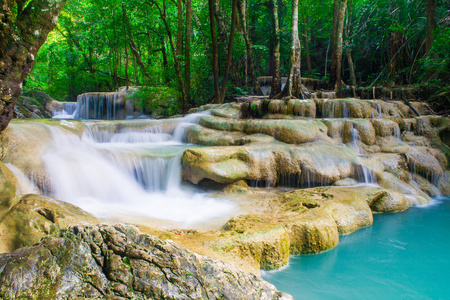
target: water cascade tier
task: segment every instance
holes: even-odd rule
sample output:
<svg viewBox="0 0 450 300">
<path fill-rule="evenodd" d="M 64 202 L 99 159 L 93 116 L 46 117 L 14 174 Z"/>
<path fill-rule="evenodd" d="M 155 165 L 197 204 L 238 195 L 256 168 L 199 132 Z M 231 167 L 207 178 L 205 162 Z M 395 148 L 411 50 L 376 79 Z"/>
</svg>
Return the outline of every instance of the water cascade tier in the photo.
<svg viewBox="0 0 450 300">
<path fill-rule="evenodd" d="M 127 88 L 120 88 L 115 92 L 106 92 L 86 93 L 82 94 L 77 97 L 77 102 L 61 102 L 54 105 L 53 110 L 53 118 L 70 119 L 81 119 L 104 120 L 117 120 L 141 118 L 148 118 L 138 106 L 133 98 L 130 97 L 131 93 L 136 88 L 125 89 Z"/>
</svg>

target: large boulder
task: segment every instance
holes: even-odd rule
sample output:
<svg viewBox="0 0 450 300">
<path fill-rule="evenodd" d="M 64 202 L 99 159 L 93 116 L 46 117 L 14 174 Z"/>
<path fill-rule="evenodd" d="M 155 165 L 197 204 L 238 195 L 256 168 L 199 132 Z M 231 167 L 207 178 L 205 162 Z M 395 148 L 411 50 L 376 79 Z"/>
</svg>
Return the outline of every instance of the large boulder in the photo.
<svg viewBox="0 0 450 300">
<path fill-rule="evenodd" d="M 44 239 L 37 245 L 30 248 L 22 248 L 10 254 L 0 255 L 0 297 L 4 299 L 97 299 L 101 298 L 114 299 L 266 299 L 293 299 L 288 295 L 277 291 L 275 287 L 255 275 L 243 272 L 231 265 L 199 255 L 182 248 L 175 243 L 142 233 L 134 227 L 122 225 L 111 226 L 100 225 L 98 226 L 75 226 L 64 231 L 57 237 L 49 237 Z"/>
<path fill-rule="evenodd" d="M 405 154 L 409 168 L 411 172 L 419 174 L 427 179 L 434 184 L 437 184 L 444 171 L 442 165 L 444 162 L 445 157 L 439 154 L 441 153 L 437 150 L 424 147 L 416 147 L 409 149 Z M 441 159 L 439 160 L 435 157 L 437 156 Z"/>
<path fill-rule="evenodd" d="M 17 196 L 9 207 L 8 211 L 0 216 L 0 234 L 1 238 L 0 245 L 0 253 L 9 252 L 22 247 L 31 246 L 40 241 L 40 239 L 70 226 L 84 224 L 95 224 L 100 222 L 96 217 L 71 204 L 35 194 L 28 194 L 23 196 Z M 0 203 L 0 206 L 7 207 L 7 203 Z"/>
<path fill-rule="evenodd" d="M 39 91 L 27 91 L 22 94 L 17 100 L 14 110 L 13 118 L 36 118 L 38 119 L 43 118 L 52 118 L 52 103 L 57 101 L 53 99 L 47 94 L 43 92 Z"/>
</svg>

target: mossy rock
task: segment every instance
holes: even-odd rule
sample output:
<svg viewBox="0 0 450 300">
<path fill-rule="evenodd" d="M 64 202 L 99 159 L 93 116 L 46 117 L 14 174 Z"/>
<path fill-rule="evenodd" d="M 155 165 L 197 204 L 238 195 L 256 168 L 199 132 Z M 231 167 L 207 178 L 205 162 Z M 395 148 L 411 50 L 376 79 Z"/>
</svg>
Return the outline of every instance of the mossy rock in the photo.
<svg viewBox="0 0 450 300">
<path fill-rule="evenodd" d="M 71 204 L 42 196 L 32 194 L 28 194 L 17 198 L 0 220 L 0 232 L 2 237 L 0 245 L 0 252 L 11 252 L 16 249 L 23 247 L 32 246 L 45 236 L 57 233 L 61 229 L 74 225 L 83 224 L 95 224 L 100 222 L 97 218 L 90 214 Z M 6 201 L 0 204 L 5 207 Z"/>
</svg>

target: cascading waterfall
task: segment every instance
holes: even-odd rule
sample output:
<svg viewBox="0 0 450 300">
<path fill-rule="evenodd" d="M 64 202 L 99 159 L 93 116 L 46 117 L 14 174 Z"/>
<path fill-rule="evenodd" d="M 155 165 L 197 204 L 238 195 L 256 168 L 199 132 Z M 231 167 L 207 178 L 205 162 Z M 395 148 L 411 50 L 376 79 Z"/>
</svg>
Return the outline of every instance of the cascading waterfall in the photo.
<svg viewBox="0 0 450 300">
<path fill-rule="evenodd" d="M 50 127 L 54 143 L 42 158 L 52 185 L 53 197 L 76 205 L 100 217 L 118 217 L 122 215 L 137 216 L 177 222 L 183 226 L 190 226 L 216 218 L 224 217 L 233 211 L 234 205 L 224 200 L 216 200 L 196 191 L 181 187 L 180 168 L 181 155 L 189 146 L 175 140 L 171 134 L 163 133 L 158 126 L 140 130 L 124 128 L 115 132 L 107 130 L 94 130 L 92 126 L 81 136 L 66 133 L 55 127 Z M 182 125 L 186 120 L 180 119 Z"/>
<path fill-rule="evenodd" d="M 76 102 L 67 102 L 63 104 L 62 109 L 63 110 L 53 112 L 52 116 L 53 118 L 68 119 L 72 119 L 74 118 L 77 111 L 78 103 Z"/>
<path fill-rule="evenodd" d="M 105 119 L 109 120 L 124 119 L 123 112 L 123 107 L 124 105 L 123 100 L 127 94 L 121 93 L 91 93 L 78 96 L 77 103 L 78 108 L 74 118 L 81 119 Z"/>
<path fill-rule="evenodd" d="M 352 116 L 347 104 L 346 101 L 336 101 L 330 100 L 332 101 L 324 101 L 322 111 L 322 117 L 325 118 L 351 118 Z"/>
<path fill-rule="evenodd" d="M 351 132 L 352 139 L 351 144 L 355 151 L 357 155 L 357 159 L 360 165 L 356 167 L 356 176 L 358 181 L 363 182 L 366 184 L 375 184 L 376 182 L 376 177 L 374 173 L 364 164 L 360 157 L 362 156 L 360 148 L 358 143 L 360 139 L 359 134 L 357 129 L 352 125 L 350 130 Z"/>
</svg>

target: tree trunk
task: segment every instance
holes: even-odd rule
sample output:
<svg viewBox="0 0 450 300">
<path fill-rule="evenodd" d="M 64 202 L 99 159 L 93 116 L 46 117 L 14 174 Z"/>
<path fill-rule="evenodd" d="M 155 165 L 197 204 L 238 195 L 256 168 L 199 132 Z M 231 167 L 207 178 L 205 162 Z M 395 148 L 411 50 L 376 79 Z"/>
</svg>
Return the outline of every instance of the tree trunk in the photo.
<svg viewBox="0 0 450 300">
<path fill-rule="evenodd" d="M 218 59 L 219 61 L 218 54 L 218 48 L 216 30 L 215 24 L 214 13 L 215 0 L 208 0 L 209 8 L 209 13 L 210 25 L 212 45 L 213 52 L 212 59 L 213 78 L 214 82 L 214 101 L 212 102 L 218 102 L 220 97 L 219 88 L 220 88 L 219 83 L 219 74 Z"/>
<path fill-rule="evenodd" d="M 435 17 L 436 9 L 435 0 L 427 0 L 427 7 L 426 11 L 427 15 L 426 38 L 426 53 L 428 53 L 431 48 L 432 44 L 434 40 L 434 36 L 433 32 L 437 26 Z"/>
<path fill-rule="evenodd" d="M 305 26 L 304 27 L 305 41 L 306 59 L 307 69 L 310 77 L 311 75 L 312 77 L 312 68 L 310 52 L 309 43 L 309 27 L 306 20 L 305 13 L 304 15 L 304 22 Z"/>
<path fill-rule="evenodd" d="M 173 40 L 172 32 L 166 18 L 166 7 L 165 0 L 163 0 L 163 4 L 162 9 L 156 1 L 152 0 L 151 3 L 155 5 L 160 13 L 160 17 L 163 22 L 165 28 L 169 39 L 169 44 L 172 52 L 174 56 L 174 65 L 177 78 L 179 87 L 180 88 L 181 96 L 180 103 L 184 103 L 183 102 L 186 97 L 186 96 L 182 75 L 181 68 L 178 60 L 176 57 L 176 51 L 175 46 Z"/>
<path fill-rule="evenodd" d="M 177 0 L 177 25 L 178 31 L 177 29 L 176 48 L 175 56 L 176 54 L 176 59 L 180 60 L 180 58 L 179 58 L 182 54 L 182 37 L 183 17 L 183 13 L 182 0 Z"/>
<path fill-rule="evenodd" d="M 222 87 L 221 88 L 220 92 L 220 96 L 218 100 L 218 103 L 223 103 L 225 98 L 227 87 L 229 72 L 232 60 L 232 55 L 233 41 L 235 33 L 235 29 L 237 21 L 237 0 L 232 0 L 232 8 L 231 25 L 229 39 L 227 54 L 225 70 L 223 77 Z"/>
<path fill-rule="evenodd" d="M 127 15 L 126 9 L 124 3 L 122 6 L 123 13 L 123 17 L 125 22 L 126 27 L 125 30 L 127 31 L 126 36 L 129 36 L 129 43 L 131 51 L 134 57 L 135 61 L 140 67 L 145 77 L 150 78 L 150 76 L 147 71 L 140 54 L 138 50 L 138 48 L 134 40 L 134 38 L 129 21 Z"/>
<path fill-rule="evenodd" d="M 182 112 L 185 113 L 187 112 L 187 105 L 190 104 L 191 98 L 190 99 L 191 79 L 190 63 L 191 31 L 191 17 L 192 13 L 191 0 L 186 0 L 186 26 L 185 57 L 185 87 L 186 97 L 183 102 L 182 107 Z"/>
<path fill-rule="evenodd" d="M 348 18 L 346 24 L 346 35 L 345 46 L 348 63 L 349 67 L 350 77 L 350 81 L 352 86 L 355 87 L 357 86 L 355 73 L 353 60 L 352 57 L 350 43 L 349 43 L 351 35 L 351 29 L 352 9 L 352 2 L 350 1 L 348 5 L 348 12 L 347 14 Z"/>
<path fill-rule="evenodd" d="M 303 98 L 301 87 L 301 47 L 298 32 L 298 0 L 292 0 L 292 10 L 291 33 L 291 40 L 290 63 L 290 67 L 288 79 L 286 84 L 281 93 L 279 93 L 275 98 L 292 97 Z"/>
<path fill-rule="evenodd" d="M 225 48 L 227 44 L 227 35 L 224 22 L 222 17 L 222 13 L 220 9 L 220 5 L 219 0 L 214 0 L 214 14 L 216 19 L 218 30 L 219 39 L 221 43 L 223 48 Z"/>
<path fill-rule="evenodd" d="M 0 132 L 6 129 L 13 115 L 14 109 L 17 99 L 22 92 L 22 84 L 34 66 L 36 54 L 46 40 L 48 33 L 55 28 L 59 14 L 67 0 L 38 0 L 28 2 L 24 8 L 19 4 L 16 8 L 15 1 L 2 1 L 0 8 Z"/>
<path fill-rule="evenodd" d="M 128 39 L 127 28 L 124 21 L 123 25 L 124 35 L 124 41 L 125 59 L 125 78 L 126 90 L 128 90 L 129 86 L 129 81 L 130 81 L 129 77 L 128 68 L 129 64 L 128 45 Z"/>
<path fill-rule="evenodd" d="M 249 37 L 247 25 L 246 14 L 246 9 L 245 0 L 239 0 L 238 6 L 241 17 L 242 23 L 242 27 L 243 35 L 246 46 L 246 50 L 248 70 L 248 75 L 252 83 L 254 92 L 257 95 L 263 95 L 255 73 L 253 61 L 253 55 L 251 47 L 251 43 Z"/>
<path fill-rule="evenodd" d="M 281 92 L 281 84 L 280 61 L 280 31 L 279 24 L 278 5 L 277 0 L 272 0 L 273 32 L 273 45 L 274 43 L 273 52 L 273 66 L 272 81 L 270 97 L 271 99 Z"/>
<path fill-rule="evenodd" d="M 342 59 L 343 41 L 343 32 L 345 17 L 345 13 L 347 4 L 347 0 L 334 0 L 333 25 L 333 38 L 332 59 L 332 63 L 330 71 L 329 89 L 339 89 L 341 84 Z"/>
</svg>

